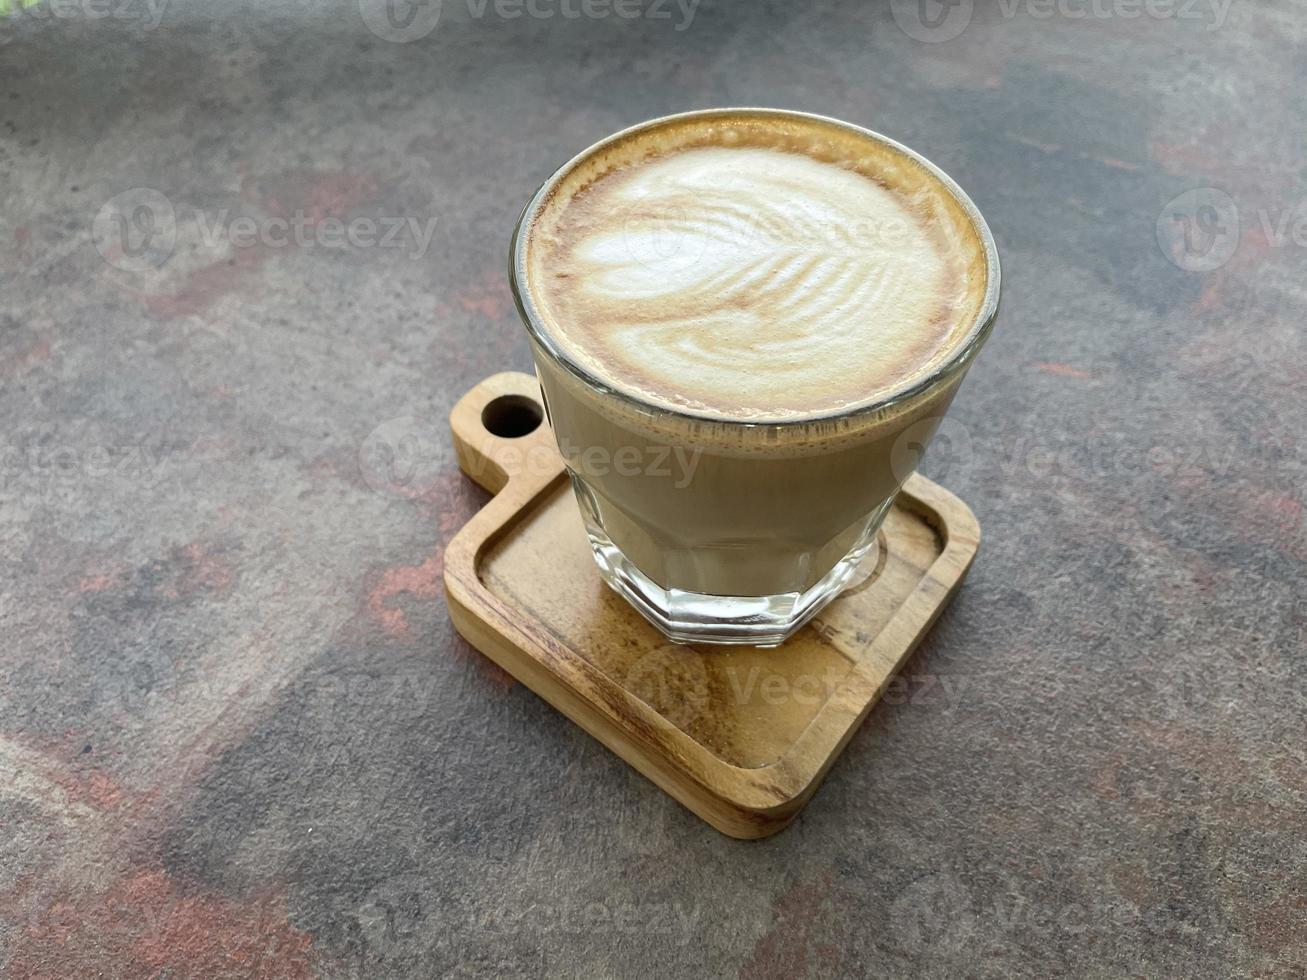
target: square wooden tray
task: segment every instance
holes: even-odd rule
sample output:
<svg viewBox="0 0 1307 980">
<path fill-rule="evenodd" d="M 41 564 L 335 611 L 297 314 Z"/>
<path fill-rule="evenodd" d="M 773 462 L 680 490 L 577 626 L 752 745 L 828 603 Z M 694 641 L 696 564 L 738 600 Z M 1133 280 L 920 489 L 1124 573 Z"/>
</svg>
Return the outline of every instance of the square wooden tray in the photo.
<svg viewBox="0 0 1307 980">
<path fill-rule="evenodd" d="M 674 645 L 601 582 L 552 433 L 546 423 L 513 438 L 493 434 L 528 429 L 539 407 L 539 389 L 532 375 L 505 372 L 485 380 L 461 399 L 450 415 L 453 437 L 463 472 L 497 495 L 455 536 L 446 549 L 444 577 L 452 621 L 467 640 L 711 825 L 734 838 L 761 838 L 782 829 L 806 803 L 841 750 L 959 586 L 978 548 L 979 526 L 962 500 L 919 475 L 908 482 L 882 528 L 878 563 L 871 575 L 825 608 L 807 627 L 777 649 Z"/>
</svg>

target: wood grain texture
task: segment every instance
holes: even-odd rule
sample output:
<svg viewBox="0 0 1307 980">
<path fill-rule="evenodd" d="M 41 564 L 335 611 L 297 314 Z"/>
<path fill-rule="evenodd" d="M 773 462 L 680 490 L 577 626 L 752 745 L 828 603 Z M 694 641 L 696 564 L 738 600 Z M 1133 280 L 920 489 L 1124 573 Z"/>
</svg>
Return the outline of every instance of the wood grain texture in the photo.
<svg viewBox="0 0 1307 980">
<path fill-rule="evenodd" d="M 866 580 L 848 591 L 778 650 L 682 646 L 670 642 L 603 583 L 593 562 L 575 502 L 547 424 L 515 439 L 492 435 L 481 421 L 487 405 L 506 396 L 539 399 L 534 377 L 506 372 L 487 379 L 458 402 L 450 416 L 454 442 L 463 471 L 497 495 L 447 545 L 444 574 L 452 621 L 470 642 L 703 819 L 733 838 L 761 838 L 782 829 L 810 798 L 831 764 L 960 584 L 976 552 L 980 533 L 974 515 L 960 500 L 919 475 L 911 480 L 883 527 L 877 566 Z"/>
</svg>

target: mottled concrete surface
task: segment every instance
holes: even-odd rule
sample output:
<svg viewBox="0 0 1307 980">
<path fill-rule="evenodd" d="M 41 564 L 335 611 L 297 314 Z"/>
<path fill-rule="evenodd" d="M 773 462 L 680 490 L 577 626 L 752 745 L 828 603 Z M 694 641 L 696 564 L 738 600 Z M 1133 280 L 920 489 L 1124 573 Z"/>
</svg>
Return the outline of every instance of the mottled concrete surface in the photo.
<svg viewBox="0 0 1307 980">
<path fill-rule="evenodd" d="M 1303 977 L 1307 956 L 1307 675 L 1305 669 L 1307 318 L 1307 9 L 1299 2 L 1149 5 L 1016 2 L 917 8 L 913 3 L 628 5 L 621 8 L 535 0 L 535 16 L 477 0 L 445 0 L 439 21 L 387 27 L 382 4 L 63 1 L 0 25 L 0 920 L 4 977 L 960 977 Z M 460 392 L 492 371 L 530 366 L 505 283 L 505 242 L 522 202 L 553 165 L 599 136 L 653 114 L 717 104 L 768 104 L 826 112 L 893 134 L 948 168 L 987 214 L 1005 259 L 1004 311 L 927 469 L 973 505 L 987 535 L 967 585 L 796 824 L 777 838 L 746 845 L 718 835 L 473 651 L 452 632 L 440 586 L 443 544 L 487 499 L 458 473 L 443 419 Z M 341 246 L 331 219 L 357 223 Z"/>
</svg>

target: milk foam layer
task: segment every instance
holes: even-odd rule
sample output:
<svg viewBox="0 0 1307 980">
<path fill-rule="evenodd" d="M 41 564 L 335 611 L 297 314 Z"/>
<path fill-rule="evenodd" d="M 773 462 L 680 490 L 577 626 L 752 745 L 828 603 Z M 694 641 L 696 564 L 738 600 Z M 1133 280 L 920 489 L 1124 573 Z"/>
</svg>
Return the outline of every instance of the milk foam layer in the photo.
<svg viewBox="0 0 1307 980">
<path fill-rule="evenodd" d="M 755 125 L 746 118 L 652 132 L 599 153 L 564 180 L 527 228 L 526 279 L 549 336 L 582 367 L 612 386 L 657 405 L 728 420 L 781 420 L 828 414 L 869 402 L 935 367 L 951 351 L 974 319 L 985 282 L 974 231 L 932 175 L 890 147 L 855 135 L 828 132 L 819 124 Z"/>
</svg>

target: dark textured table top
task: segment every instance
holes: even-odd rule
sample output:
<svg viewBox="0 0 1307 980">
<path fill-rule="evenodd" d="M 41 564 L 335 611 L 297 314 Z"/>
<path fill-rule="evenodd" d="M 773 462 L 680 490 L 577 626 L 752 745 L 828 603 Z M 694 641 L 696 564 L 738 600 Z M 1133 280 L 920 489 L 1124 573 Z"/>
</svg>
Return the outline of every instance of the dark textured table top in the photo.
<svg viewBox="0 0 1307 980">
<path fill-rule="evenodd" d="M 352 4 L 46 0 L 0 26 L 0 416 L 4 451 L 0 503 L 0 971 L 6 977 L 388 977 L 1303 976 L 1307 933 L 1304 430 L 1307 425 L 1307 108 L 1302 5 L 1248 0 L 838 4 L 546 0 Z M 924 469 L 971 503 L 986 535 L 969 581 L 793 827 L 763 843 L 736 843 L 711 830 L 455 636 L 441 595 L 442 546 L 487 498 L 457 471 L 444 420 L 456 397 L 486 374 L 530 365 L 505 281 L 506 238 L 529 192 L 564 157 L 621 126 L 672 110 L 727 104 L 775 105 L 832 114 L 897 137 L 954 174 L 988 217 L 1006 264 L 1001 318 Z M 377 446 L 407 453 L 400 476 L 375 466 Z"/>
</svg>

